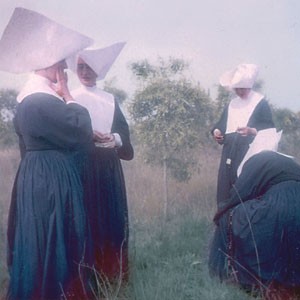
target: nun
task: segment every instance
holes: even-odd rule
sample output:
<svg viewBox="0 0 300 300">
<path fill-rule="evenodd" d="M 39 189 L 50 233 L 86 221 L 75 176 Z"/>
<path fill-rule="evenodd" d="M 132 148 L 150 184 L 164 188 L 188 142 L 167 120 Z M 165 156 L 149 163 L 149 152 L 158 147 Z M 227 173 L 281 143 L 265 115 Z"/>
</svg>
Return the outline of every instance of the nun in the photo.
<svg viewBox="0 0 300 300">
<path fill-rule="evenodd" d="M 300 291 L 300 165 L 291 157 L 273 150 L 254 151 L 244 163 L 239 176 L 230 192 L 230 196 L 217 211 L 214 220 L 217 225 L 211 245 L 209 259 L 209 268 L 211 275 L 219 277 L 223 281 L 229 281 L 237 284 L 249 291 L 259 291 L 265 299 L 299 299 Z"/>
<path fill-rule="evenodd" d="M 88 217 L 93 245 L 93 265 L 102 278 L 110 282 L 121 281 L 127 278 L 128 266 L 128 212 L 125 182 L 122 167 L 120 160 L 133 160 L 134 153 L 130 138 L 129 126 L 120 108 L 113 95 L 97 87 L 97 82 L 104 79 L 107 73 L 126 43 L 116 43 L 105 48 L 84 50 L 79 53 L 75 61 L 78 77 L 81 83 L 80 87 L 71 92 L 76 101 L 88 109 L 91 117 L 94 134 L 94 150 L 90 157 L 90 167 L 86 168 L 84 179 L 85 193 L 88 210 Z"/>
<path fill-rule="evenodd" d="M 73 154 L 91 144 L 93 135 L 89 113 L 85 108 L 74 102 L 68 88 L 64 71 L 67 66 L 64 59 L 92 44 L 91 39 L 59 24 L 36 12 L 18 7 L 14 11 L 4 31 L 0 41 L 0 70 L 14 73 L 31 73 L 28 81 L 17 97 L 18 104 L 14 122 L 16 132 L 19 138 L 21 160 L 13 187 L 8 224 L 8 268 L 10 277 L 7 296 L 8 300 L 31 299 L 85 299 L 84 289 L 80 281 L 83 277 L 79 274 L 80 264 L 84 263 L 87 225 L 80 174 L 73 161 Z"/>
<path fill-rule="evenodd" d="M 220 85 L 234 92 L 236 97 L 231 100 L 224 110 L 220 119 L 212 129 L 211 133 L 216 141 L 223 146 L 218 175 L 217 186 L 217 205 L 229 197 L 229 192 L 237 177 L 237 169 L 244 157 L 257 132 L 261 130 L 275 127 L 273 122 L 271 110 L 268 103 L 262 94 L 256 92 L 252 89 L 258 74 L 258 67 L 254 64 L 242 63 L 234 69 L 223 74 L 220 79 Z"/>
<path fill-rule="evenodd" d="M 299 240 L 300 228 L 300 204 L 299 200 L 300 190 L 300 167 L 293 157 L 277 152 L 278 145 L 282 133 L 272 129 L 268 129 L 259 131 L 245 156 L 239 168 L 238 177 L 230 192 L 230 196 L 220 204 L 213 220 L 217 225 L 211 245 L 209 259 L 209 272 L 224 281 L 232 281 L 248 290 L 257 290 L 262 293 L 265 299 L 298 299 L 300 288 L 300 244 Z"/>
</svg>

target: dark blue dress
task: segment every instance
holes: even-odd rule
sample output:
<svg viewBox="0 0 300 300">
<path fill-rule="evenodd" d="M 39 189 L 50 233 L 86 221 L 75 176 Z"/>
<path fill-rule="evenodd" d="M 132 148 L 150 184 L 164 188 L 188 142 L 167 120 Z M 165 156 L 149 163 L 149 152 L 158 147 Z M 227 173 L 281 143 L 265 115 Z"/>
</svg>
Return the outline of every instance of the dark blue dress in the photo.
<svg viewBox="0 0 300 300">
<path fill-rule="evenodd" d="M 86 170 L 84 183 L 86 194 L 86 201 L 88 209 L 88 216 L 93 244 L 93 264 L 96 269 L 105 279 L 112 280 L 118 279 L 120 275 L 126 277 L 128 266 L 128 238 L 129 232 L 127 199 L 125 182 L 121 163 L 121 159 L 128 160 L 132 160 L 134 153 L 133 148 L 131 144 L 129 128 L 126 120 L 117 103 L 115 103 L 115 108 L 111 132 L 120 134 L 122 142 L 122 146 L 118 148 L 107 148 L 95 147 L 90 157 L 90 165 Z"/>
<path fill-rule="evenodd" d="M 225 133 L 221 159 L 218 173 L 217 194 L 217 203 L 218 205 L 224 200 L 228 198 L 230 190 L 237 177 L 237 170 L 249 148 L 249 144 L 253 142 L 254 136 L 243 136 L 235 132 L 227 134 Z M 273 123 L 271 110 L 267 101 L 262 99 L 255 108 L 248 121 L 247 126 L 256 129 L 257 131 L 275 127 L 274 123 Z M 217 128 L 220 129 L 223 134 L 226 132 L 229 106 L 227 106 L 217 124 L 213 127 L 212 132 Z M 230 164 L 227 163 L 230 158 Z"/>
<path fill-rule="evenodd" d="M 74 153 L 80 153 L 86 146 L 92 142 L 92 133 L 90 117 L 86 109 L 77 104 L 66 104 L 54 96 L 44 93 L 35 93 L 26 97 L 18 106 L 14 122 L 16 131 L 19 137 L 21 154 L 22 158 L 14 184 L 8 222 L 8 265 L 10 277 L 8 293 L 8 299 L 59 299 L 63 293 L 72 299 L 84 299 L 79 278 L 78 265 L 85 260 L 85 253 L 87 233 L 87 226 L 86 211 L 83 200 L 83 190 L 78 169 L 74 161 Z"/>
</svg>

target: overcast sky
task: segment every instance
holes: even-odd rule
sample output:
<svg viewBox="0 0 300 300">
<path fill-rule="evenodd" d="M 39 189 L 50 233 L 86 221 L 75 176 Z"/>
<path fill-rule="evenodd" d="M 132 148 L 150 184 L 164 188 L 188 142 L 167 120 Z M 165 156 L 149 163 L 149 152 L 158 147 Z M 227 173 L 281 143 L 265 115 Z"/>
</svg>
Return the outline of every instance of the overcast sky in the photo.
<svg viewBox="0 0 300 300">
<path fill-rule="evenodd" d="M 210 89 L 212 96 L 216 94 L 219 76 L 225 71 L 234 67 L 241 62 L 245 62 L 258 64 L 260 68 L 259 78 L 264 79 L 264 92 L 271 104 L 281 108 L 288 108 L 294 111 L 300 112 L 300 0 L 156 0 L 51 0 L 47 1 L 35 0 L 0 0 L 0 32 L 2 33 L 15 7 L 19 6 L 35 10 L 64 25 L 92 37 L 95 41 L 95 47 L 103 47 L 119 41 L 128 42 L 116 62 L 108 74 L 107 79 L 118 77 L 117 85 L 125 90 L 129 88 L 131 81 L 128 64 L 133 61 L 146 58 L 154 62 L 158 56 L 167 57 L 183 58 L 189 62 L 193 80 L 200 83 L 203 89 Z M 19 89 L 27 77 L 0 72 L 0 88 L 14 88 Z"/>
</svg>

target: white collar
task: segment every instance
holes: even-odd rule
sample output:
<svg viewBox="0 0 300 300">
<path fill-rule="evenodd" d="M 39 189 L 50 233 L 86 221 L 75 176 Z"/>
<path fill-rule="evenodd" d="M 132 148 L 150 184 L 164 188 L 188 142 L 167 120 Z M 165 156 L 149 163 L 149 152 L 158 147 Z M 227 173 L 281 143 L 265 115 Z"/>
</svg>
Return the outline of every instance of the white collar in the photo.
<svg viewBox="0 0 300 300">
<path fill-rule="evenodd" d="M 228 112 L 226 129 L 226 133 L 236 132 L 237 128 L 239 127 L 243 127 L 247 126 L 247 124 L 254 110 L 257 105 L 264 97 L 264 96 L 256 92 L 252 91 L 251 92 L 247 98 L 248 99 L 242 99 L 239 97 L 234 98 L 230 103 L 228 108 Z"/>
<path fill-rule="evenodd" d="M 235 107 L 237 108 L 241 107 L 242 109 L 243 107 L 251 105 L 252 106 L 256 106 L 258 102 L 264 98 L 264 96 L 263 95 L 259 93 L 251 90 L 247 98 L 245 99 L 243 99 L 239 97 L 234 98 L 230 103 L 230 105 Z"/>
<path fill-rule="evenodd" d="M 98 89 L 97 86 L 98 85 L 91 86 L 93 87 L 86 86 L 82 84 L 81 83 L 81 88 L 84 90 L 86 90 L 90 92 L 93 92 Z"/>
<path fill-rule="evenodd" d="M 34 73 L 32 73 L 29 78 L 25 85 L 20 92 L 17 97 L 17 102 L 21 103 L 25 97 L 35 93 L 44 93 L 52 95 L 58 98 L 63 101 L 63 100 L 50 86 L 50 80 L 44 77 Z"/>
</svg>

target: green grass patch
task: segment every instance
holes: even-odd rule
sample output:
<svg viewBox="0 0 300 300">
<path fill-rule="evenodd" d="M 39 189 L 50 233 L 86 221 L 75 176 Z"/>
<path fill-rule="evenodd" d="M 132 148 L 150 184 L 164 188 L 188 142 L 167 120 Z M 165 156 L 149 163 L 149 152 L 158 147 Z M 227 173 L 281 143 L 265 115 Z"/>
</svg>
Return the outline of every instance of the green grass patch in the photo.
<svg viewBox="0 0 300 300">
<path fill-rule="evenodd" d="M 127 292 L 128 299 L 144 300 L 193 299 L 197 300 L 201 299 L 205 300 L 238 299 L 253 299 L 236 287 L 223 284 L 216 279 L 209 276 L 207 267 L 208 247 L 213 228 L 211 222 L 194 217 L 190 215 L 179 216 L 179 215 L 165 223 L 160 220 L 154 221 L 150 224 L 137 224 L 133 230 L 133 240 L 131 243 L 131 274 Z"/>
</svg>

